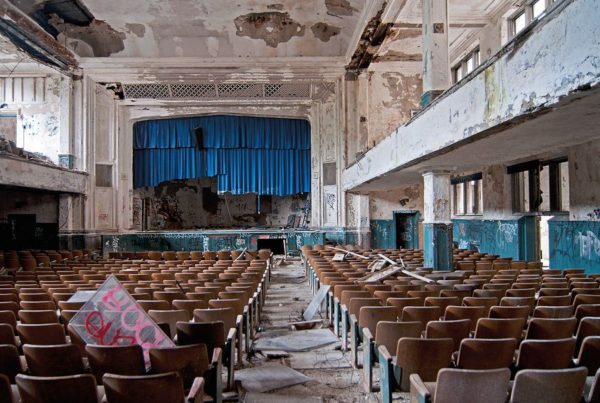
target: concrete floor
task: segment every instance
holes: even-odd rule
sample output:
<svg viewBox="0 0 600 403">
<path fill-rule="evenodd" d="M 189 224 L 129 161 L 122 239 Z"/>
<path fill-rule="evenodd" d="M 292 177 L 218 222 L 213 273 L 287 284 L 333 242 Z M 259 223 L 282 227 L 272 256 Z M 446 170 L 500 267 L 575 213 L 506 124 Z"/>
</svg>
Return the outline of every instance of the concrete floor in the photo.
<svg viewBox="0 0 600 403">
<path fill-rule="evenodd" d="M 258 395 L 241 393 L 241 401 L 252 402 L 262 401 L 266 402 L 275 401 L 282 403 L 290 402 L 380 402 L 379 393 L 366 393 L 362 386 L 362 370 L 352 369 L 349 352 L 344 353 L 340 351 L 341 341 L 328 346 L 305 352 L 290 352 L 288 357 L 271 359 L 259 352 L 244 361 L 244 368 L 277 364 L 287 365 L 314 380 L 310 382 L 285 388 Z M 306 308 L 313 296 L 306 280 L 300 259 L 288 259 L 287 261 L 274 267 L 272 271 L 272 282 L 267 294 L 266 302 L 262 312 L 261 330 L 256 337 L 277 336 L 291 332 L 288 323 L 302 320 L 302 310 Z M 408 401 L 408 394 L 399 394 L 394 401 Z M 374 376 L 378 379 L 378 368 Z M 322 317 L 328 323 L 323 312 Z"/>
</svg>

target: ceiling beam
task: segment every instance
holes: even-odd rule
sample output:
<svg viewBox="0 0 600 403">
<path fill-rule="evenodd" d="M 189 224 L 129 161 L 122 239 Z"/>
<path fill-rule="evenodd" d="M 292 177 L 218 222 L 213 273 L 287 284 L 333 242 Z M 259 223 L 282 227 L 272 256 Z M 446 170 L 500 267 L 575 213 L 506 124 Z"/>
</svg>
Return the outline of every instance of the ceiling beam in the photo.
<svg viewBox="0 0 600 403">
<path fill-rule="evenodd" d="M 64 73 L 69 73 L 78 66 L 77 60 L 73 54 L 53 37 L 45 31 L 27 15 L 13 5 L 7 0 L 0 0 L 0 33 L 13 43 L 16 47 L 27 54 L 32 58 Z"/>
</svg>

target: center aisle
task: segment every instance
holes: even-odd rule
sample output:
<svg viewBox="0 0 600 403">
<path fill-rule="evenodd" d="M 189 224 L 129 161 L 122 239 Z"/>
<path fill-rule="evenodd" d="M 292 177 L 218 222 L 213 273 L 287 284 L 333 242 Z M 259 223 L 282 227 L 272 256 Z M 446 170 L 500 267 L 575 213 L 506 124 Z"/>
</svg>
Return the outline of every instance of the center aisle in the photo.
<svg viewBox="0 0 600 403">
<path fill-rule="evenodd" d="M 245 362 L 245 368 L 256 368 L 279 364 L 292 368 L 310 378 L 310 382 L 258 394 L 254 392 L 246 394 L 245 402 L 345 402 L 379 402 L 379 396 L 374 393 L 366 393 L 362 388 L 362 371 L 351 367 L 350 354 L 339 351 L 340 341 L 322 347 L 303 352 L 289 352 L 287 357 L 267 358 L 267 352 L 258 351 Z M 313 296 L 307 282 L 301 260 L 296 257 L 280 264 L 274 263 L 271 283 L 261 315 L 261 331 L 256 334 L 256 340 L 298 333 L 290 329 L 289 322 L 302 321 L 302 310 L 306 308 Z M 323 329 L 329 323 L 325 319 Z M 282 258 L 274 258 L 276 263 Z M 319 319 L 318 313 L 314 319 Z"/>
</svg>

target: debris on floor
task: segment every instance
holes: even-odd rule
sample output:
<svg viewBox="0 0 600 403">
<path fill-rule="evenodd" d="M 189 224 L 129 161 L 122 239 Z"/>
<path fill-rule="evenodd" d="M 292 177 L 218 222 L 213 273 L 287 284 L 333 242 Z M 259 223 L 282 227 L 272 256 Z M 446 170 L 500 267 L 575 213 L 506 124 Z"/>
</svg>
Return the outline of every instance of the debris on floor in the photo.
<svg viewBox="0 0 600 403">
<path fill-rule="evenodd" d="M 311 381 L 310 378 L 295 370 L 286 366 L 276 364 L 274 365 L 268 365 L 240 370 L 235 372 L 236 381 L 240 381 L 243 389 L 249 392 L 265 392 L 274 390 Z"/>
<path fill-rule="evenodd" d="M 330 329 L 312 329 L 292 332 L 285 335 L 270 338 L 264 337 L 259 338 L 254 345 L 254 350 L 260 351 L 271 350 L 281 350 L 289 352 L 309 351 L 309 350 L 335 343 L 339 341 Z"/>
<path fill-rule="evenodd" d="M 332 342 L 320 347 L 311 346 L 310 351 L 285 351 L 269 342 L 271 349 L 260 352 L 256 343 L 263 343 L 281 337 L 290 345 L 290 335 L 302 335 L 305 331 L 290 331 L 289 327 L 291 323 L 303 321 L 302 314 L 313 298 L 306 276 L 302 262 L 298 260 L 288 259 L 291 264 L 283 267 L 277 266 L 273 268 L 271 285 L 268 290 L 254 347 L 254 353 L 249 355 L 244 364 L 244 368 L 262 368 L 275 364 L 286 366 L 310 378 L 309 382 L 292 385 L 269 392 L 251 392 L 240 386 L 240 395 L 243 402 L 279 403 L 314 402 L 339 403 L 380 403 L 378 393 L 366 393 L 362 386 L 362 371 L 351 367 L 351 353 L 339 351 L 340 341 L 329 329 L 329 319 L 325 317 L 325 312 L 318 312 L 313 319 L 322 323 L 323 328 L 306 332 L 322 332 Z M 410 402 L 408 393 L 400 392 L 394 394 L 394 402 Z M 375 371 L 374 377 L 377 384 L 379 371 Z M 238 374 L 243 370 L 236 370 L 236 379 L 239 380 Z M 292 347 L 297 347 L 296 343 L 291 339 Z"/>
<path fill-rule="evenodd" d="M 293 396 L 274 394 L 257 393 L 251 392 L 252 393 L 247 393 L 243 402 L 246 403 L 320 403 L 324 401 L 321 397 L 311 396 Z"/>
</svg>

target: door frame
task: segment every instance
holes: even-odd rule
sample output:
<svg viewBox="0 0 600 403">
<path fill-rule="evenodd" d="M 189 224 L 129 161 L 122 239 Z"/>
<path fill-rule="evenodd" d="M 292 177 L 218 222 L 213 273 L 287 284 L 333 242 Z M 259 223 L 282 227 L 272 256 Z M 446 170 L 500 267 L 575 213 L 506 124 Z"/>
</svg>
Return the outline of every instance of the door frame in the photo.
<svg viewBox="0 0 600 403">
<path fill-rule="evenodd" d="M 398 211 L 393 211 L 394 232 L 395 236 L 394 243 L 397 247 L 398 241 L 397 224 L 399 216 L 407 216 L 407 222 L 411 222 L 412 230 L 410 236 L 410 244 L 406 246 L 409 249 L 419 249 L 419 230 L 420 212 L 417 210 L 402 210 Z"/>
</svg>

